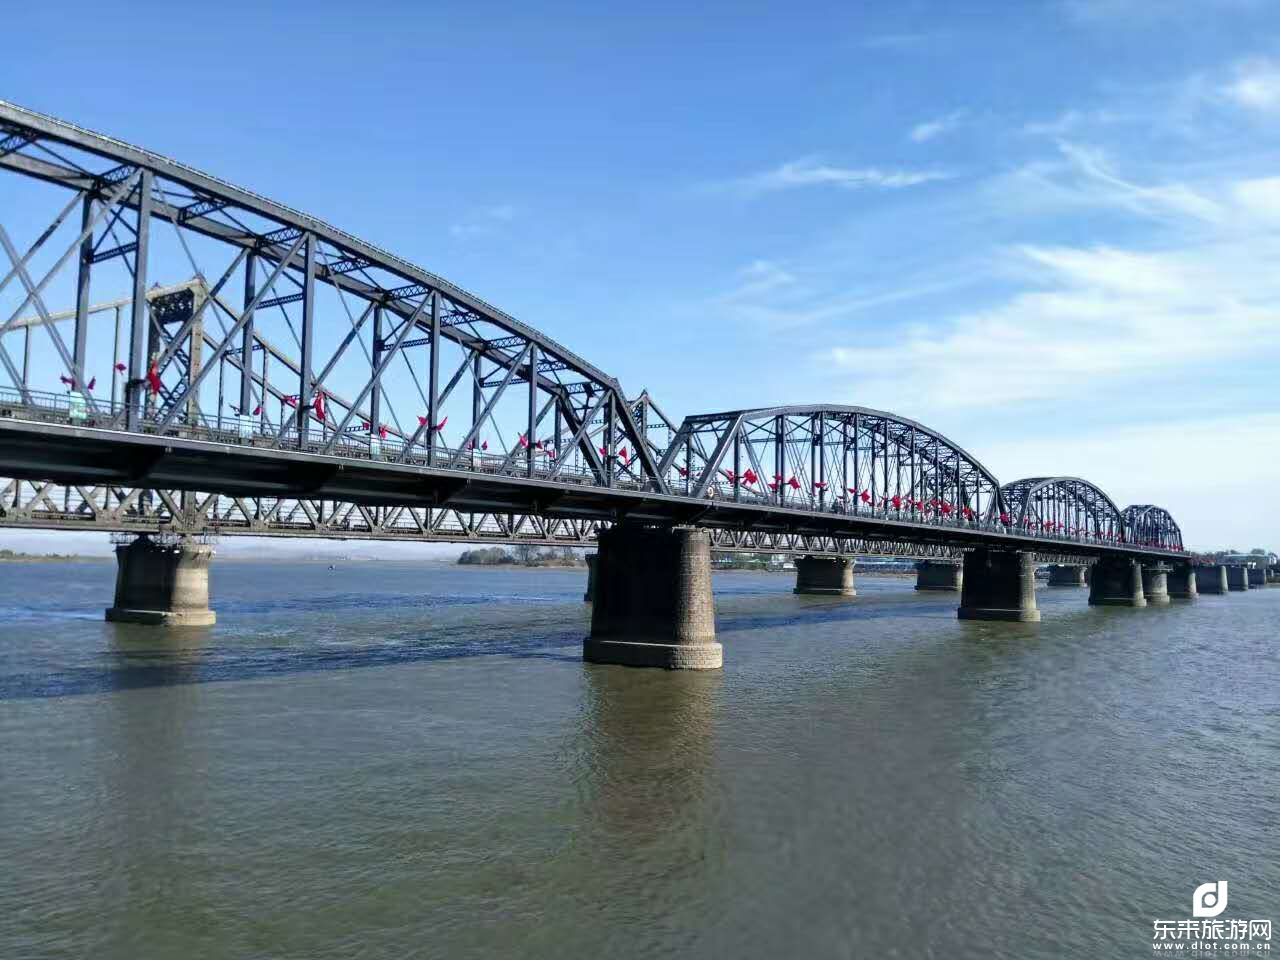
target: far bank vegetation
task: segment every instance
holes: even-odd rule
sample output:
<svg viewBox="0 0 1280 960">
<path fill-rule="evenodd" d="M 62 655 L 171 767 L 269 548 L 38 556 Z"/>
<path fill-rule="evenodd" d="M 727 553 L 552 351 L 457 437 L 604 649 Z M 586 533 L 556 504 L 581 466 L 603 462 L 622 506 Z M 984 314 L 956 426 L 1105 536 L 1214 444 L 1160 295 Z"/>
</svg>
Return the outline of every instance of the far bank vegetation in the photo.
<svg viewBox="0 0 1280 960">
<path fill-rule="evenodd" d="M 585 567 L 584 550 L 570 547 L 542 547 L 526 544 L 519 544 L 511 547 L 490 547 L 464 551 L 456 562 L 461 565 L 541 567 Z"/>
</svg>

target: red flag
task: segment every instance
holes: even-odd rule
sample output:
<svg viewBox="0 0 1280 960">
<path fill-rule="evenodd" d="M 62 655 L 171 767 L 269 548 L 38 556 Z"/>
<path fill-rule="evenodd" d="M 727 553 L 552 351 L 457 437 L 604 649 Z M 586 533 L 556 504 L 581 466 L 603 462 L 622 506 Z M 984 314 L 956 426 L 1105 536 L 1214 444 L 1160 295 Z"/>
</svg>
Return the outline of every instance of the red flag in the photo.
<svg viewBox="0 0 1280 960">
<path fill-rule="evenodd" d="M 91 392 L 96 386 L 96 375 L 88 382 L 86 389 Z"/>
<path fill-rule="evenodd" d="M 828 483 L 824 481 L 815 481 L 813 485 L 815 489 L 823 490 L 827 488 Z"/>
<path fill-rule="evenodd" d="M 418 415 L 417 418 L 420 427 L 425 427 L 427 423 L 427 416 Z"/>
<path fill-rule="evenodd" d="M 317 419 L 324 423 L 325 420 L 325 410 L 324 395 L 323 391 L 318 391 L 314 397 L 312 406 Z"/>
<path fill-rule="evenodd" d="M 747 484 L 755 484 L 759 478 L 750 467 L 743 473 L 743 478 Z"/>
<path fill-rule="evenodd" d="M 153 361 L 148 370 L 146 375 L 149 385 L 151 393 L 154 395 L 160 393 L 161 381 L 158 371 L 156 362 Z"/>
<path fill-rule="evenodd" d="M 602 445 L 602 446 L 598 448 L 600 456 L 607 456 L 607 447 Z"/>
<path fill-rule="evenodd" d="M 549 447 L 545 450 L 546 456 L 550 459 L 557 459 L 557 454 L 554 448 Z"/>
<path fill-rule="evenodd" d="M 435 432 L 439 432 L 443 430 L 444 426 L 447 424 L 448 416 L 446 415 L 438 424 L 434 425 L 433 429 Z"/>
<path fill-rule="evenodd" d="M 385 424 L 381 424 L 378 429 L 379 435 L 381 439 L 386 439 L 388 435 L 388 429 Z"/>
<path fill-rule="evenodd" d="M 125 372 L 127 368 L 123 362 L 116 362 L 114 365 L 114 369 L 119 372 Z"/>
<path fill-rule="evenodd" d="M 1006 526 L 1010 524 L 1010 515 L 1006 512 L 1002 512 L 999 516 L 999 520 L 1001 524 Z"/>
<path fill-rule="evenodd" d="M 788 479 L 787 484 L 790 487 L 795 490 L 799 490 L 801 486 L 798 480 L 794 475 Z"/>
<path fill-rule="evenodd" d="M 677 466 L 677 470 L 680 476 L 684 477 L 688 477 L 688 471 L 686 468 Z"/>
<path fill-rule="evenodd" d="M 733 471 L 725 469 L 721 469 L 719 472 L 731 483 L 736 483 L 735 475 Z"/>
<path fill-rule="evenodd" d="M 945 515 L 950 515 L 953 509 L 950 503 L 944 501 L 941 505 L 941 512 Z"/>
<path fill-rule="evenodd" d="M 364 432 L 370 432 L 372 428 L 370 422 L 361 420 L 360 430 Z"/>
<path fill-rule="evenodd" d="M 769 489 L 775 492 L 778 490 L 779 484 L 777 481 L 769 483 Z"/>
<path fill-rule="evenodd" d="M 75 380 L 64 375 L 60 375 L 59 378 L 62 383 L 74 389 L 75 385 Z"/>
<path fill-rule="evenodd" d="M 962 514 L 965 519 L 972 519 L 974 516 L 974 511 L 967 506 L 962 507 Z"/>
<path fill-rule="evenodd" d="M 521 448 L 528 448 L 529 446 L 528 440 L 525 434 L 519 434 L 519 444 Z"/>
<path fill-rule="evenodd" d="M 481 451 L 487 451 L 488 447 L 487 440 L 483 440 L 481 444 Z"/>
<path fill-rule="evenodd" d="M 869 491 L 864 490 L 861 495 L 861 499 L 864 503 L 868 503 L 868 504 L 872 502 L 872 497 Z"/>
<path fill-rule="evenodd" d="M 256 416 L 260 415 L 262 411 L 262 405 L 256 405 L 253 411 L 253 415 Z"/>
<path fill-rule="evenodd" d="M 900 495 L 894 494 L 891 499 L 892 504 L 895 510 L 900 510 L 902 503 L 902 499 Z"/>
<path fill-rule="evenodd" d="M 626 446 L 619 449 L 619 454 L 624 464 L 629 464 L 629 456 Z"/>
<path fill-rule="evenodd" d="M 288 406 L 292 407 L 296 407 L 299 399 L 297 395 L 287 395 L 283 397 L 283 403 Z"/>
</svg>

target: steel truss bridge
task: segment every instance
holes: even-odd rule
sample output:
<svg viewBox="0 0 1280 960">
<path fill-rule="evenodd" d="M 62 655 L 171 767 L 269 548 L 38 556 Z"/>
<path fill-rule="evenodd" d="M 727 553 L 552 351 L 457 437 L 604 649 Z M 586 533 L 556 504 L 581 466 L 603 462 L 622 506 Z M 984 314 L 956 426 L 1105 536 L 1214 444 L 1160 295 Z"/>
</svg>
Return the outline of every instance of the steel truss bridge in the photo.
<svg viewBox="0 0 1280 960">
<path fill-rule="evenodd" d="M 1180 529 L 1166 510 L 1150 504 L 1121 509 L 1098 487 L 1077 477 L 1037 477 L 1002 484 L 975 456 L 927 426 L 887 412 L 844 405 L 784 406 L 670 418 L 646 392 L 628 398 L 618 381 L 554 340 L 442 278 L 321 221 L 158 155 L 0 100 L 0 526 L 138 532 L 584 545 L 604 526 L 622 521 L 705 526 L 716 549 L 792 553 L 953 557 L 976 546 L 1033 552 L 1045 559 L 1125 557 L 1185 559 Z"/>
</svg>

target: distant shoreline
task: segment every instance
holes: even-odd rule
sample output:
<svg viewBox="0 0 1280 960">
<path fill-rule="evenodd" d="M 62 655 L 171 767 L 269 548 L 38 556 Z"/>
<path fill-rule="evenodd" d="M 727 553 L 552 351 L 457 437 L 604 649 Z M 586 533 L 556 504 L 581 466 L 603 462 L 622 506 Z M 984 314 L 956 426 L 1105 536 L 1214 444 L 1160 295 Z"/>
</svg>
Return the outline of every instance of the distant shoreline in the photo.
<svg viewBox="0 0 1280 960">
<path fill-rule="evenodd" d="M 112 557 L 108 555 L 46 554 L 30 554 L 6 550 L 0 550 L 0 563 L 59 563 L 92 562 L 98 563 L 110 561 Z"/>
</svg>

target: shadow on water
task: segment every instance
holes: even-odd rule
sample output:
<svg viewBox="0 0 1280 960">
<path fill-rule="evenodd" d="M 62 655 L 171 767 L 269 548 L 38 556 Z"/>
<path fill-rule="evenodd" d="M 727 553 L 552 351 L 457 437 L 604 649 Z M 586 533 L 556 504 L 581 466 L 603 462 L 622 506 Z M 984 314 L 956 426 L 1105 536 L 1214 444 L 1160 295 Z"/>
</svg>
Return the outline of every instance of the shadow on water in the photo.
<svg viewBox="0 0 1280 960">
<path fill-rule="evenodd" d="M 0 677 L 0 701 L 64 697 L 180 685 L 249 680 L 281 676 L 478 657 L 502 657 L 580 662 L 581 632 L 496 639 L 432 637 L 396 640 L 381 643 L 332 646 L 296 645 L 261 647 L 214 643 L 215 632 L 207 627 L 164 630 L 157 636 L 155 627 L 135 628 L 119 627 L 100 665 L 69 667 L 42 674 L 21 673 Z"/>
</svg>

